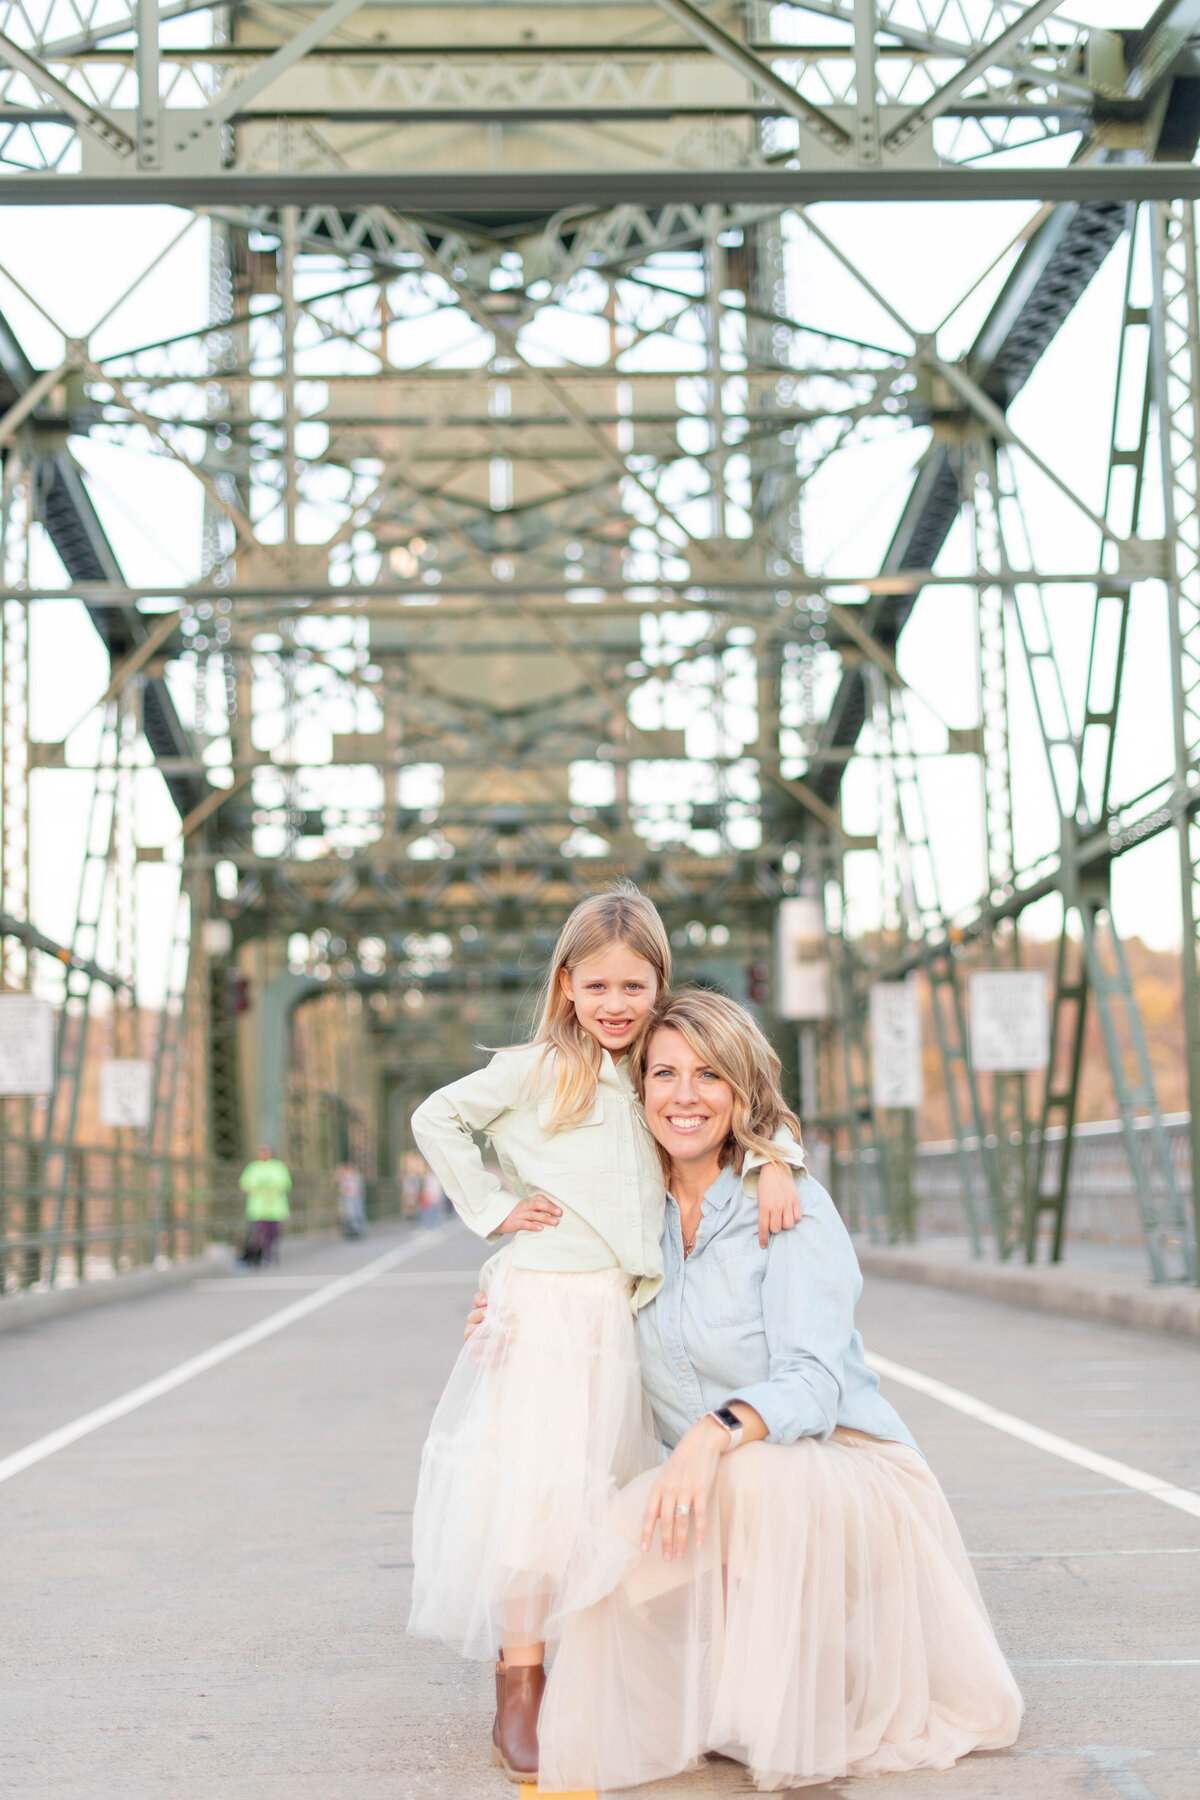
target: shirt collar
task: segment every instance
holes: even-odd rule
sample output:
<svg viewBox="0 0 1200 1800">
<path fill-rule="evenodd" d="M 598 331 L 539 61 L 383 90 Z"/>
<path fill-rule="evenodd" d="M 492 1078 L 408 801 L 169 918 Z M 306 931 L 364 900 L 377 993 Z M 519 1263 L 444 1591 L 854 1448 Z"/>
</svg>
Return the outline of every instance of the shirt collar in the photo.
<svg viewBox="0 0 1200 1800">
<path fill-rule="evenodd" d="M 601 1064 L 597 1079 L 606 1085 L 617 1086 L 628 1092 L 633 1092 L 632 1078 L 629 1073 L 629 1059 L 627 1054 L 618 1064 L 609 1052 L 601 1046 Z"/>
<path fill-rule="evenodd" d="M 741 1190 L 741 1179 L 728 1164 L 704 1195 L 703 1206 L 706 1211 L 719 1212 L 724 1210 Z"/>
<path fill-rule="evenodd" d="M 723 1212 L 742 1189 L 741 1179 L 730 1166 L 726 1166 L 706 1191 L 702 1199 L 701 1208 L 702 1214 L 706 1217 L 713 1213 Z M 675 1200 L 673 1193 L 670 1199 Z"/>
</svg>

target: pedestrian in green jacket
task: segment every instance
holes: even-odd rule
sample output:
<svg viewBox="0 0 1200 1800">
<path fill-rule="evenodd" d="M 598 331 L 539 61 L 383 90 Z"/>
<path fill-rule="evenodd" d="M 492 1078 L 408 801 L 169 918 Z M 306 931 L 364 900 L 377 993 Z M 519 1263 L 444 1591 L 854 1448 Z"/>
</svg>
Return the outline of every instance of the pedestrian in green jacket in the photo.
<svg viewBox="0 0 1200 1800">
<path fill-rule="evenodd" d="M 292 1185 L 290 1174 L 284 1162 L 275 1157 L 270 1145 L 259 1145 L 254 1159 L 247 1164 L 238 1183 L 246 1195 L 245 1214 L 249 1227 L 244 1251 L 241 1260 L 248 1265 L 278 1261 L 278 1241 L 282 1225 L 290 1216 L 288 1193 Z"/>
</svg>

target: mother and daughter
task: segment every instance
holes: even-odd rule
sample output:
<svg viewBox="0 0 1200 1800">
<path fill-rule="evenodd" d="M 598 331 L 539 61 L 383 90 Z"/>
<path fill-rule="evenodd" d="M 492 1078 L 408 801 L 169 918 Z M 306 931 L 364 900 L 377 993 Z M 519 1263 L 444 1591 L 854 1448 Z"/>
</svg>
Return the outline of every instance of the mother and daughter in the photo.
<svg viewBox="0 0 1200 1800">
<path fill-rule="evenodd" d="M 415 1138 L 466 1224 L 506 1246 L 488 1265 L 468 1339 L 439 1403 L 423 1453 L 414 1524 L 413 1630 L 497 1665 L 493 1758 L 510 1778 L 554 1790 L 628 1786 L 676 1773 L 716 1751 L 748 1764 L 759 1787 L 801 1786 L 852 1774 L 948 1765 L 971 1750 L 1013 1743 L 1022 1710 L 942 1492 L 867 1366 L 852 1312 L 861 1283 L 852 1247 L 829 1197 L 804 1171 L 799 1123 L 779 1095 L 780 1062 L 748 1013 L 707 991 L 670 996 L 671 948 L 654 905 L 630 887 L 587 899 L 569 917 L 553 955 L 537 1037 L 430 1097 L 413 1117 Z M 506 1183 L 485 1165 L 475 1134 L 489 1136 Z"/>
</svg>

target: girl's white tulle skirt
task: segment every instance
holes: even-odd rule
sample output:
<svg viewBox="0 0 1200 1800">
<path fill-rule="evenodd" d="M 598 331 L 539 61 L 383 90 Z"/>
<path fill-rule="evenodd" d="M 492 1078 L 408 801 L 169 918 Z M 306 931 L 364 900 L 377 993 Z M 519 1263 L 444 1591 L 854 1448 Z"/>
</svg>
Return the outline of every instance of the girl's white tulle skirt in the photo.
<svg viewBox="0 0 1200 1800">
<path fill-rule="evenodd" d="M 513 1268 L 505 1257 L 494 1268 L 485 1321 L 463 1348 L 439 1403 L 423 1450 L 413 1528 L 414 1586 L 409 1631 L 443 1640 L 468 1658 L 494 1659 L 501 1645 L 554 1640 L 566 1609 L 594 1597 L 629 1560 L 623 1543 L 617 1556 L 606 1516 L 619 1489 L 662 1458 L 640 1383 L 629 1280 L 621 1270 L 567 1274 Z"/>
<path fill-rule="evenodd" d="M 749 1766 L 759 1788 L 792 1788 L 866 1774 L 948 1766 L 973 1749 L 1007 1747 L 1017 1735 L 1023 1705 L 991 1627 L 956 1525 L 940 1487 L 919 1455 L 907 1447 L 838 1430 L 827 1442 L 745 1446 L 723 1459 L 706 1549 L 665 1565 L 656 1544 L 646 1557 L 636 1547 L 652 1474 L 636 1481 L 618 1498 L 609 1522 L 625 1538 L 625 1573 L 603 1598 L 569 1619 L 549 1679 L 539 1725 L 541 1790 L 622 1789 L 694 1768 L 706 1752 L 721 1752 Z"/>
</svg>

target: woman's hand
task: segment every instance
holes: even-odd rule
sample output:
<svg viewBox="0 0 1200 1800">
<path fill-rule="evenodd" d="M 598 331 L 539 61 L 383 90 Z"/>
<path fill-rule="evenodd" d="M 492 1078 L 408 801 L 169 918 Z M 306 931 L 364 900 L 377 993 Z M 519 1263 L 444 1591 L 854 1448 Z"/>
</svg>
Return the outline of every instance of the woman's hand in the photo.
<svg viewBox="0 0 1200 1800">
<path fill-rule="evenodd" d="M 464 1340 L 469 1341 L 476 1329 L 483 1323 L 486 1316 L 488 1303 L 486 1293 L 478 1292 L 474 1295 L 473 1308 L 468 1317 L 464 1333 Z"/>
<path fill-rule="evenodd" d="M 766 1249 L 770 1235 L 792 1229 L 802 1218 L 802 1207 L 793 1172 L 789 1165 L 771 1162 L 762 1168 L 758 1177 L 759 1237 L 760 1246 Z"/>
<path fill-rule="evenodd" d="M 562 1209 L 545 1195 L 535 1194 L 520 1201 L 516 1205 L 496 1229 L 499 1234 L 511 1234 L 523 1231 L 540 1231 L 546 1227 L 556 1226 L 562 1215 Z"/>
<path fill-rule="evenodd" d="M 698 1550 L 704 1546 L 708 1510 L 721 1456 L 729 1442 L 729 1435 L 719 1422 L 704 1417 L 686 1432 L 655 1479 L 643 1519 L 641 1547 L 644 1554 L 650 1549 L 656 1521 L 664 1561 L 685 1556 L 693 1517 L 695 1522 L 695 1543 Z M 690 1509 L 682 1515 L 677 1510 L 680 1506 Z"/>
</svg>

